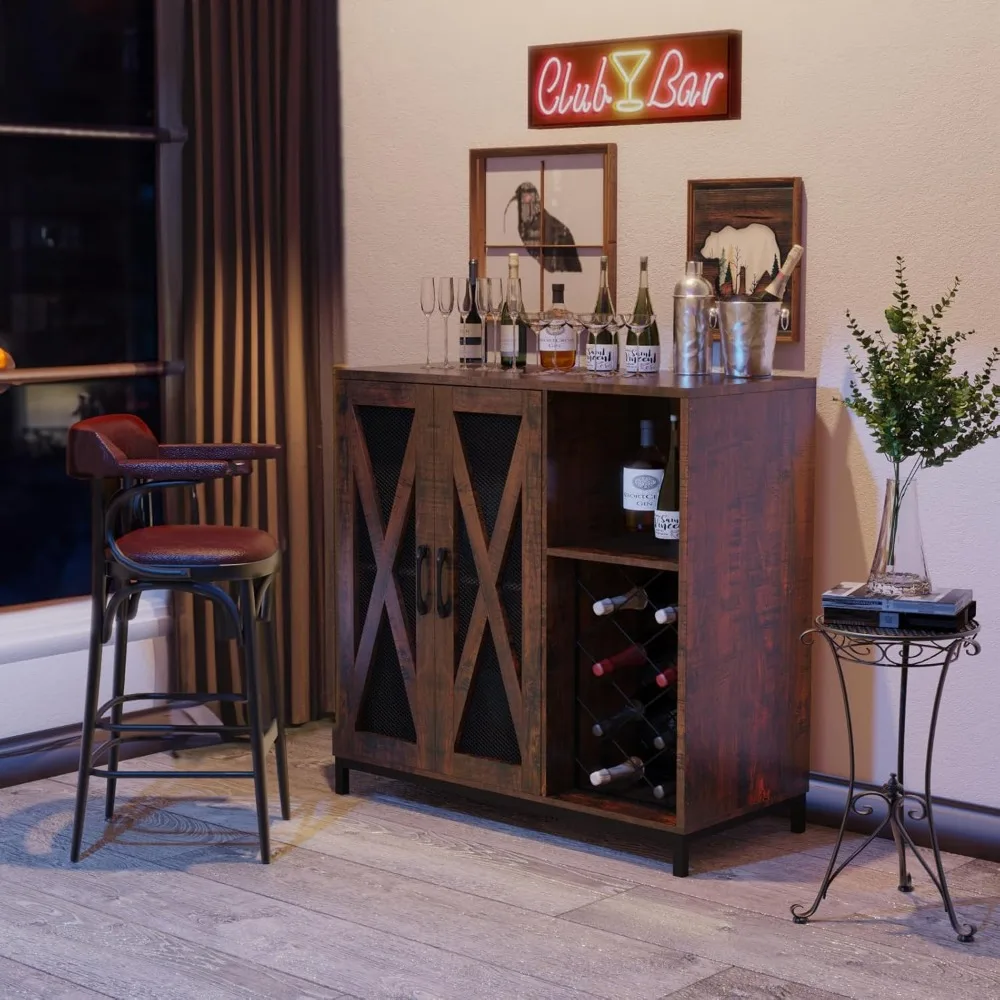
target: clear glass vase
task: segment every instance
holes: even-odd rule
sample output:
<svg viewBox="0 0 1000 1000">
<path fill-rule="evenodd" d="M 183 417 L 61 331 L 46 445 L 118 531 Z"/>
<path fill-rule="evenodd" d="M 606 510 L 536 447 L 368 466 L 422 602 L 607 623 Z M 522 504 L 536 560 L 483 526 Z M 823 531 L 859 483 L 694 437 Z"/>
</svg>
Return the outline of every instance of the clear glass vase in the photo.
<svg viewBox="0 0 1000 1000">
<path fill-rule="evenodd" d="M 913 478 L 905 488 L 903 482 L 891 477 L 886 482 L 885 496 L 877 544 L 868 580 L 867 593 L 873 596 L 903 598 L 930 594 L 931 584 L 925 561 L 919 517 L 917 481 Z"/>
</svg>

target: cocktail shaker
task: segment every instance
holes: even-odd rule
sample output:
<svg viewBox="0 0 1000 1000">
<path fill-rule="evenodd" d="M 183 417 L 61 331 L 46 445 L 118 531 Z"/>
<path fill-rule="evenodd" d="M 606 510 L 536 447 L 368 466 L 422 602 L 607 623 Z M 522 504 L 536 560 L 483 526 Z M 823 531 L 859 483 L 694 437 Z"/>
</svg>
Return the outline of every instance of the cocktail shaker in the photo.
<svg viewBox="0 0 1000 1000">
<path fill-rule="evenodd" d="M 703 277 L 703 264 L 699 261 L 687 261 L 683 278 L 675 285 L 673 304 L 673 363 L 674 373 L 680 375 L 711 375 L 711 331 L 709 321 L 709 313 L 715 298 L 711 284 Z"/>
</svg>

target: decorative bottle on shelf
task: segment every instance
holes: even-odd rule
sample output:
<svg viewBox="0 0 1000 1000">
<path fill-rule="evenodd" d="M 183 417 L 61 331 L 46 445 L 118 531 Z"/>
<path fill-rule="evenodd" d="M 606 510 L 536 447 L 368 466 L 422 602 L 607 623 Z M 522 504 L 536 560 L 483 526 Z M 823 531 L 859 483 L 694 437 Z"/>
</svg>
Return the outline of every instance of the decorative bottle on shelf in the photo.
<svg viewBox="0 0 1000 1000">
<path fill-rule="evenodd" d="M 648 374 L 657 372 L 659 368 L 660 342 L 657 324 L 655 320 L 647 327 L 638 333 L 630 327 L 627 334 L 625 349 L 625 372 L 635 374 Z M 642 256 L 640 260 L 639 288 L 633 314 L 638 317 L 648 317 L 654 315 L 648 285 L 648 257 Z"/>
<path fill-rule="evenodd" d="M 791 247 L 784 263 L 770 283 L 765 287 L 754 292 L 752 298 L 757 301 L 773 302 L 783 300 L 786 287 L 803 254 L 803 249 L 801 245 L 796 244 Z"/>
<path fill-rule="evenodd" d="M 483 341 L 483 325 L 476 303 L 477 259 L 470 259 L 468 266 L 470 304 L 467 318 L 460 331 L 459 344 L 459 367 L 472 367 L 477 365 L 482 361 Z"/>
<path fill-rule="evenodd" d="M 670 439 L 664 473 L 657 499 L 654 517 L 654 536 L 658 539 L 667 541 L 678 540 L 680 536 L 679 470 L 678 419 L 677 414 L 670 414 Z"/>
<path fill-rule="evenodd" d="M 538 347 L 540 368 L 559 371 L 569 371 L 575 366 L 577 343 L 573 327 L 567 322 L 559 322 L 570 315 L 564 304 L 564 284 L 554 283 L 552 287 L 552 307 L 546 314 L 547 322 L 540 332 Z"/>
<path fill-rule="evenodd" d="M 653 531 L 656 502 L 664 474 L 665 459 L 655 444 L 653 420 L 640 420 L 640 451 L 622 468 L 622 503 L 626 531 L 632 532 L 649 532 Z"/>
<path fill-rule="evenodd" d="M 586 351 L 586 370 L 593 374 L 611 375 L 618 371 L 618 354 L 617 331 L 613 324 L 615 312 L 609 286 L 608 269 L 608 257 L 603 255 L 600 259 L 600 276 L 598 293 L 594 309 L 594 314 L 609 317 L 609 326 L 597 331 L 589 330 Z"/>
</svg>

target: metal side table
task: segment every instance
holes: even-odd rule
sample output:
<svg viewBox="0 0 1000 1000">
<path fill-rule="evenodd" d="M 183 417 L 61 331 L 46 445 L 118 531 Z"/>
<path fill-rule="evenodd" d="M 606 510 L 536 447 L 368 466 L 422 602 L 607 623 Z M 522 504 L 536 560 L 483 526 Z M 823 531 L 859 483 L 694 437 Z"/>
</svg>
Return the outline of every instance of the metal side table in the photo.
<svg viewBox="0 0 1000 1000">
<path fill-rule="evenodd" d="M 827 623 L 821 618 L 799 638 L 808 645 L 821 635 L 832 651 L 837 668 L 846 718 L 850 758 L 848 798 L 830 861 L 814 902 L 807 910 L 800 903 L 790 906 L 794 922 L 804 924 L 814 915 L 834 879 L 889 826 L 897 849 L 899 872 L 899 892 L 913 892 L 912 878 L 907 869 L 906 846 L 926 871 L 941 896 L 950 921 L 960 942 L 971 942 L 978 928 L 974 925 L 959 923 L 947 885 L 934 823 L 931 789 L 933 748 L 942 694 L 949 668 L 965 648 L 971 656 L 980 653 L 977 622 L 961 632 L 943 633 Z M 900 669 L 901 680 L 898 729 L 897 769 L 880 789 L 855 792 L 855 751 L 850 706 L 843 670 L 844 662 Z M 915 667 L 940 668 L 927 741 L 924 787 L 923 793 L 907 790 L 903 784 L 905 726 L 908 670 Z M 866 817 L 874 811 L 869 799 L 880 799 L 887 804 L 887 817 L 837 866 L 837 861 L 850 811 Z M 912 821 L 927 820 L 935 873 L 905 827 L 903 811 L 908 799 L 913 806 L 905 812 Z"/>
</svg>

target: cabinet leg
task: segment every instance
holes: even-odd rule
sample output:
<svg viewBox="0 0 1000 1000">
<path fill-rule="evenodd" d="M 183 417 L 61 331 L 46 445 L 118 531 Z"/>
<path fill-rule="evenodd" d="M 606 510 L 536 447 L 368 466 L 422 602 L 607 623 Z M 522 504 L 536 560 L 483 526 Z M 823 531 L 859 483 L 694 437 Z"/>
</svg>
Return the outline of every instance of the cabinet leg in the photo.
<svg viewBox="0 0 1000 1000">
<path fill-rule="evenodd" d="M 349 777 L 350 773 L 349 768 L 335 759 L 334 766 L 334 790 L 336 795 L 346 795 L 350 793 L 350 781 Z"/>
<path fill-rule="evenodd" d="M 673 848 L 672 873 L 674 877 L 685 878 L 689 876 L 689 857 L 688 842 L 686 838 L 680 837 L 675 842 Z"/>
<path fill-rule="evenodd" d="M 791 801 L 790 806 L 790 829 L 792 833 L 801 834 L 805 832 L 806 828 L 806 795 L 802 795 Z"/>
</svg>

